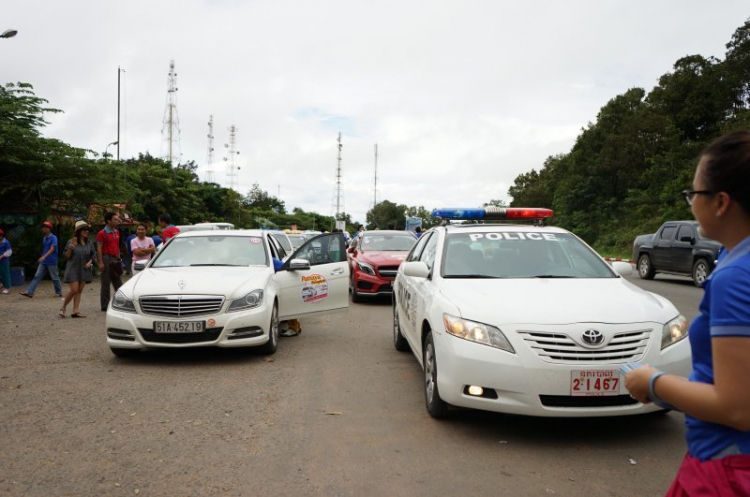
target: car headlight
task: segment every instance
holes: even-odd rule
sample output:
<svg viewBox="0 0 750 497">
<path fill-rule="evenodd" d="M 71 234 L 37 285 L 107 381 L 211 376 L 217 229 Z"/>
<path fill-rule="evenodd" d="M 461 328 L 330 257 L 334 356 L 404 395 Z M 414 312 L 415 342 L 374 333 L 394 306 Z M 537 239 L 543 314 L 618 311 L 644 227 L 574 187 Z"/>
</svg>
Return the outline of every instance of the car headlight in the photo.
<svg viewBox="0 0 750 497">
<path fill-rule="evenodd" d="M 357 261 L 357 263 L 361 271 L 368 274 L 375 276 L 375 270 L 373 266 L 371 264 L 363 262 Z"/>
<path fill-rule="evenodd" d="M 680 315 L 669 322 L 663 327 L 661 347 L 663 349 L 685 338 L 688 334 L 689 323 L 685 317 Z"/>
<path fill-rule="evenodd" d="M 511 353 L 515 353 L 512 346 L 500 329 L 492 326 L 468 320 L 447 314 L 443 314 L 445 328 L 448 333 L 456 337 L 501 349 Z"/>
<path fill-rule="evenodd" d="M 129 299 L 125 296 L 123 292 L 118 290 L 116 293 L 112 302 L 112 308 L 120 311 L 125 312 L 136 313 L 135 305 L 133 300 Z"/>
<path fill-rule="evenodd" d="M 257 307 L 261 305 L 263 301 L 263 290 L 258 289 L 252 291 L 243 297 L 239 299 L 234 300 L 230 305 L 227 312 L 231 312 L 250 309 Z"/>
</svg>

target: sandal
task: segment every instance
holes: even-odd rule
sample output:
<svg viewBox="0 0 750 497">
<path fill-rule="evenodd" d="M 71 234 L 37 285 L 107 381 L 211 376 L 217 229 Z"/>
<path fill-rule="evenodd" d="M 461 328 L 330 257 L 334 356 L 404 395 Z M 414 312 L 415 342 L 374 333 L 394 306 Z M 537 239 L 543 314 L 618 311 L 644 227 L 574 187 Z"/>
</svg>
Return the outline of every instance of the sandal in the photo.
<svg viewBox="0 0 750 497">
<path fill-rule="evenodd" d="M 59 317 L 61 318 L 65 318 L 65 309 L 63 308 L 61 308 L 59 312 Z"/>
<path fill-rule="evenodd" d="M 71 316 L 73 318 L 86 318 L 86 316 L 82 314 L 79 313 L 81 312 L 75 312 L 77 313 L 72 313 Z"/>
</svg>

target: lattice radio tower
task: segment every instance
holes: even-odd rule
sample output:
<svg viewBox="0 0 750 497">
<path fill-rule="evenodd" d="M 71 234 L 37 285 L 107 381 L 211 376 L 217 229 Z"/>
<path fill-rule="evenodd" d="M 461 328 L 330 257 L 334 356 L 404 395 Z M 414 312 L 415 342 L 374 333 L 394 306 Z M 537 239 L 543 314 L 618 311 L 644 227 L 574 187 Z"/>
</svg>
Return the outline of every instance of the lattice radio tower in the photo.
<svg viewBox="0 0 750 497">
<path fill-rule="evenodd" d="M 213 123 L 213 117 L 214 116 L 210 115 L 208 125 L 208 129 L 209 129 L 207 137 L 208 138 L 207 159 L 207 163 L 205 177 L 205 181 L 208 183 L 213 183 L 214 181 L 213 173 L 214 153 L 214 146 Z"/>
<path fill-rule="evenodd" d="M 181 156 L 180 149 L 180 135 L 179 120 L 176 101 L 177 83 L 177 75 L 175 71 L 175 67 L 174 60 L 171 60 L 168 78 L 168 86 L 166 107 L 163 120 L 162 135 L 163 142 L 165 142 L 165 153 L 164 158 L 173 164 L 175 159 L 179 160 Z"/>
<path fill-rule="evenodd" d="M 231 125 L 228 129 L 230 134 L 229 137 L 229 143 L 224 145 L 227 150 L 228 156 L 223 158 L 227 163 L 227 170 L 226 174 L 229 185 L 229 188 L 236 190 L 236 181 L 240 167 L 236 165 L 236 157 L 240 152 L 236 148 L 236 137 L 238 129 L 235 125 Z"/>
<path fill-rule="evenodd" d="M 342 206 L 343 204 L 343 195 L 341 183 L 342 174 L 342 150 L 343 146 L 340 131 L 337 138 L 338 145 L 338 151 L 337 162 L 335 194 L 335 220 L 341 220 L 343 212 Z"/>
<path fill-rule="evenodd" d="M 378 177 L 377 173 L 378 159 L 378 147 L 377 142 L 374 146 L 374 190 L 373 205 L 373 209 L 377 204 L 377 197 L 378 189 L 377 191 Z"/>
</svg>

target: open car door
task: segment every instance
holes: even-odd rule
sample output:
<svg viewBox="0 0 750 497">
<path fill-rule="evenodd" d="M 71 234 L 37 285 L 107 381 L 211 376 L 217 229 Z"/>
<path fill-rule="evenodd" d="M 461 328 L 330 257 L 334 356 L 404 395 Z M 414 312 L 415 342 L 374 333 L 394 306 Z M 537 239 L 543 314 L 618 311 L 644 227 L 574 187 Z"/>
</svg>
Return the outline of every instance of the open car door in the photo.
<svg viewBox="0 0 750 497">
<path fill-rule="evenodd" d="M 349 270 L 346 255 L 344 237 L 342 233 L 331 233 L 320 235 L 307 241 L 287 259 L 282 267 L 275 275 L 279 286 L 279 317 L 282 320 L 345 309 L 349 306 L 348 290 L 349 286 Z"/>
</svg>

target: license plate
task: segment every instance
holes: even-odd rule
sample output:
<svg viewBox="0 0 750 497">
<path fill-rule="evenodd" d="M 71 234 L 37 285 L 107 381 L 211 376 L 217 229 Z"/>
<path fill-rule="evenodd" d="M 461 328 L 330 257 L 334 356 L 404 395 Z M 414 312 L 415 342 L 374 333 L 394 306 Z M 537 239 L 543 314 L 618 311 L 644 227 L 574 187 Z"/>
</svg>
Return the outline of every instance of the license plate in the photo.
<svg viewBox="0 0 750 497">
<path fill-rule="evenodd" d="M 571 396 L 614 396 L 619 394 L 619 390 L 621 379 L 618 370 L 573 370 L 571 373 Z"/>
<path fill-rule="evenodd" d="M 154 321 L 154 331 L 157 333 L 197 333 L 205 331 L 205 322 L 200 321 L 176 322 Z"/>
</svg>

